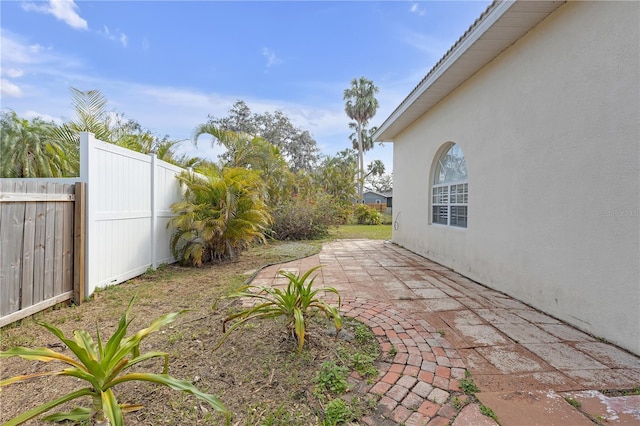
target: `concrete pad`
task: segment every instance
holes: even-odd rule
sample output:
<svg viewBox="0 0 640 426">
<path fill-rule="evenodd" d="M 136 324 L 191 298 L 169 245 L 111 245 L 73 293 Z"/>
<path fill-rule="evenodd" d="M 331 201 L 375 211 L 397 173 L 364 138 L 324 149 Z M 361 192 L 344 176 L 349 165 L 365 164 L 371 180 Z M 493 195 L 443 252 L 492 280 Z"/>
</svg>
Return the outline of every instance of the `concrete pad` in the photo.
<svg viewBox="0 0 640 426">
<path fill-rule="evenodd" d="M 572 327 L 565 324 L 538 324 L 538 327 L 565 341 L 576 342 L 582 342 L 595 341 L 595 339 L 587 334 L 580 331 Z"/>
<path fill-rule="evenodd" d="M 557 371 L 544 371 L 531 373 L 486 375 L 472 374 L 474 381 L 483 392 L 511 392 L 520 391 L 524 389 L 528 390 L 545 391 L 551 389 L 558 391 L 568 391 L 581 388 L 575 382 Z"/>
<path fill-rule="evenodd" d="M 473 377 L 475 377 L 479 374 L 492 375 L 497 375 L 501 374 L 497 368 L 496 368 L 474 349 L 458 349 L 459 354 L 461 355 L 465 365 L 467 366 Z"/>
<path fill-rule="evenodd" d="M 459 311 L 455 311 L 443 312 L 439 313 L 439 316 L 450 325 L 454 327 L 462 325 L 481 325 L 486 323 L 483 319 L 474 313 L 468 310 L 461 310 Z"/>
<path fill-rule="evenodd" d="M 588 354 L 600 362 L 608 366 L 617 368 L 640 369 L 640 358 L 611 345 L 600 342 L 592 341 L 594 342 L 579 343 L 574 345 L 575 347 Z"/>
<path fill-rule="evenodd" d="M 497 323 L 493 326 L 508 336 L 517 343 L 523 344 L 526 343 L 550 343 L 560 341 L 556 337 L 529 323 L 523 324 L 517 324 Z"/>
<path fill-rule="evenodd" d="M 480 347 L 476 349 L 479 353 L 500 371 L 504 374 L 544 371 L 549 369 L 545 363 L 534 357 L 529 353 L 516 345 L 505 346 Z"/>
<path fill-rule="evenodd" d="M 580 403 L 580 409 L 590 415 L 601 423 L 620 425 L 640 425 L 640 395 L 619 396 L 615 397 L 608 397 L 598 391 L 593 390 L 591 391 L 574 392 L 562 393 L 563 397 L 571 398 Z"/>
<path fill-rule="evenodd" d="M 606 369 L 607 367 L 580 351 L 564 343 L 550 343 L 546 344 L 524 344 L 522 345 L 554 367 L 560 370 L 595 369 Z"/>
<path fill-rule="evenodd" d="M 535 310 L 529 309 L 525 309 L 521 310 L 514 310 L 513 313 L 528 321 L 538 324 L 560 324 L 560 321 L 552 317 Z"/>
<path fill-rule="evenodd" d="M 498 424 L 492 419 L 486 416 L 481 413 L 478 404 L 469 404 L 462 409 L 453 422 L 452 426 L 494 426 Z"/>
<path fill-rule="evenodd" d="M 514 392 L 510 393 L 496 392 L 482 392 L 475 395 L 485 406 L 492 409 L 502 426 L 564 426 L 568 425 L 577 426 L 593 426 L 593 422 L 569 404 L 559 395 L 552 391 L 534 391 L 530 392 Z"/>
<path fill-rule="evenodd" d="M 425 280 L 404 280 L 404 283 L 408 288 L 413 289 L 426 289 L 435 288 L 432 284 Z"/>
<path fill-rule="evenodd" d="M 605 369 L 603 370 L 568 370 L 563 372 L 569 377 L 576 381 L 580 385 L 580 389 L 632 389 L 638 387 L 639 382 L 633 377 L 624 373 L 634 370 L 621 370 Z"/>
<path fill-rule="evenodd" d="M 508 344 L 511 342 L 490 325 L 462 325 L 454 328 L 462 335 L 465 340 L 474 344 L 477 346 L 488 346 Z"/>
<path fill-rule="evenodd" d="M 430 299 L 441 298 L 445 298 L 449 296 L 446 293 L 439 289 L 435 288 L 423 288 L 421 289 L 413 289 L 413 293 L 420 298 Z"/>
<path fill-rule="evenodd" d="M 492 324 L 529 324 L 527 321 L 514 314 L 510 310 L 502 308 L 492 308 L 490 309 L 477 309 L 476 313 L 482 317 L 488 322 Z"/>
<path fill-rule="evenodd" d="M 423 301 L 427 309 L 431 311 L 449 311 L 453 310 L 464 309 L 464 307 L 458 302 L 455 299 L 447 297 L 448 298 L 431 299 L 427 299 Z"/>
</svg>

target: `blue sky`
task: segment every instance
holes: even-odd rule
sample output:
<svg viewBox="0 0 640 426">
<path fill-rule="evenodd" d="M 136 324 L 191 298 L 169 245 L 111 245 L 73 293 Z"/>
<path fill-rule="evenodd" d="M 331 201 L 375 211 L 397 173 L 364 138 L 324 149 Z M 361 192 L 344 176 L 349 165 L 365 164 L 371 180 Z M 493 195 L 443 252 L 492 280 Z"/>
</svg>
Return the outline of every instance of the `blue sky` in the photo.
<svg viewBox="0 0 640 426">
<path fill-rule="evenodd" d="M 353 78 L 364 76 L 378 85 L 380 108 L 370 124 L 380 125 L 491 2 L 487 1 L 351 1 L 110 1 L 4 1 L 0 2 L 0 47 L 1 107 L 12 109 L 25 118 L 39 116 L 59 122 L 72 116 L 69 86 L 83 90 L 98 89 L 108 98 L 110 108 L 138 121 L 144 127 L 161 136 L 167 134 L 174 139 L 190 139 L 194 127 L 207 121 L 207 116 L 223 117 L 236 100 L 244 100 L 253 112 L 282 111 L 299 127 L 310 131 L 324 154 L 331 155 L 350 146 L 348 118 L 344 112 L 343 92 Z M 181 145 L 180 153 L 215 158 L 217 152 L 203 136 L 197 148 L 189 140 Z M 387 143 L 367 153 L 366 160 L 382 159 L 391 170 L 392 147 Z"/>
</svg>

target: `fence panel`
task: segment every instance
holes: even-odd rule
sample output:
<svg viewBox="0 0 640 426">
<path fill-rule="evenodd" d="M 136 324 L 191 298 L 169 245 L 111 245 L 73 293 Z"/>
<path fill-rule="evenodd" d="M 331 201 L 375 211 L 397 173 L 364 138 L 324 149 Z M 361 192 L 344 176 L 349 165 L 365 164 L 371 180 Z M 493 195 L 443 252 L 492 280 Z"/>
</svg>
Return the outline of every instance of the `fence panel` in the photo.
<svg viewBox="0 0 640 426">
<path fill-rule="evenodd" d="M 170 250 L 171 229 L 167 229 L 167 223 L 173 215 L 170 208 L 171 204 L 181 199 L 182 191 L 175 176 L 184 170 L 158 159 L 153 155 L 146 155 L 97 140 L 91 133 L 81 133 L 81 179 L 87 183 L 87 207 L 86 290 L 88 296 L 98 288 L 120 283 L 143 273 L 148 269 L 157 267 L 161 263 L 171 263 L 175 261 Z"/>
<path fill-rule="evenodd" d="M 0 326 L 2 326 L 71 298 L 73 293 L 73 267 L 71 261 L 73 257 L 74 187 L 72 180 L 51 182 L 34 179 L 1 179 L 0 184 Z"/>
</svg>

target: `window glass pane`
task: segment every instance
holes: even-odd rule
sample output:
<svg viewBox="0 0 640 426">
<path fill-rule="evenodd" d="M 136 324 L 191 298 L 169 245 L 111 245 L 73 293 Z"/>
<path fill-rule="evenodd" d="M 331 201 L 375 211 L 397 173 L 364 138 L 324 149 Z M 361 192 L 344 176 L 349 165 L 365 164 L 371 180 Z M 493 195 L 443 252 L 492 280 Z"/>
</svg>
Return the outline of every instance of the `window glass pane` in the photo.
<svg viewBox="0 0 640 426">
<path fill-rule="evenodd" d="M 448 207 L 446 206 L 433 206 L 432 221 L 432 223 L 447 225 Z"/>
<path fill-rule="evenodd" d="M 453 226 L 467 228 L 467 206 L 451 206 L 451 212 L 450 225 Z"/>
<path fill-rule="evenodd" d="M 434 180 L 434 184 L 438 184 L 455 182 L 467 180 L 467 168 L 463 153 L 459 146 L 454 144 L 451 148 L 440 156 L 436 165 Z"/>
</svg>

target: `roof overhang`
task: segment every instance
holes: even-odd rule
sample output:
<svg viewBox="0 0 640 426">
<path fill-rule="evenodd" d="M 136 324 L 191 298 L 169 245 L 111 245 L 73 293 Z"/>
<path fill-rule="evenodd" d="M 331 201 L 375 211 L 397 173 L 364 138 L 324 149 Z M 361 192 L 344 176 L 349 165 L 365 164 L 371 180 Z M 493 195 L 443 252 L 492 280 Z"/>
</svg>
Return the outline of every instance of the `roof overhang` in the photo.
<svg viewBox="0 0 640 426">
<path fill-rule="evenodd" d="M 494 1 L 438 62 L 386 120 L 379 127 L 373 137 L 375 142 L 392 142 L 396 136 L 501 53 L 513 44 L 565 2 L 566 1 L 546 1 L 519 0 L 515 1 Z"/>
</svg>

